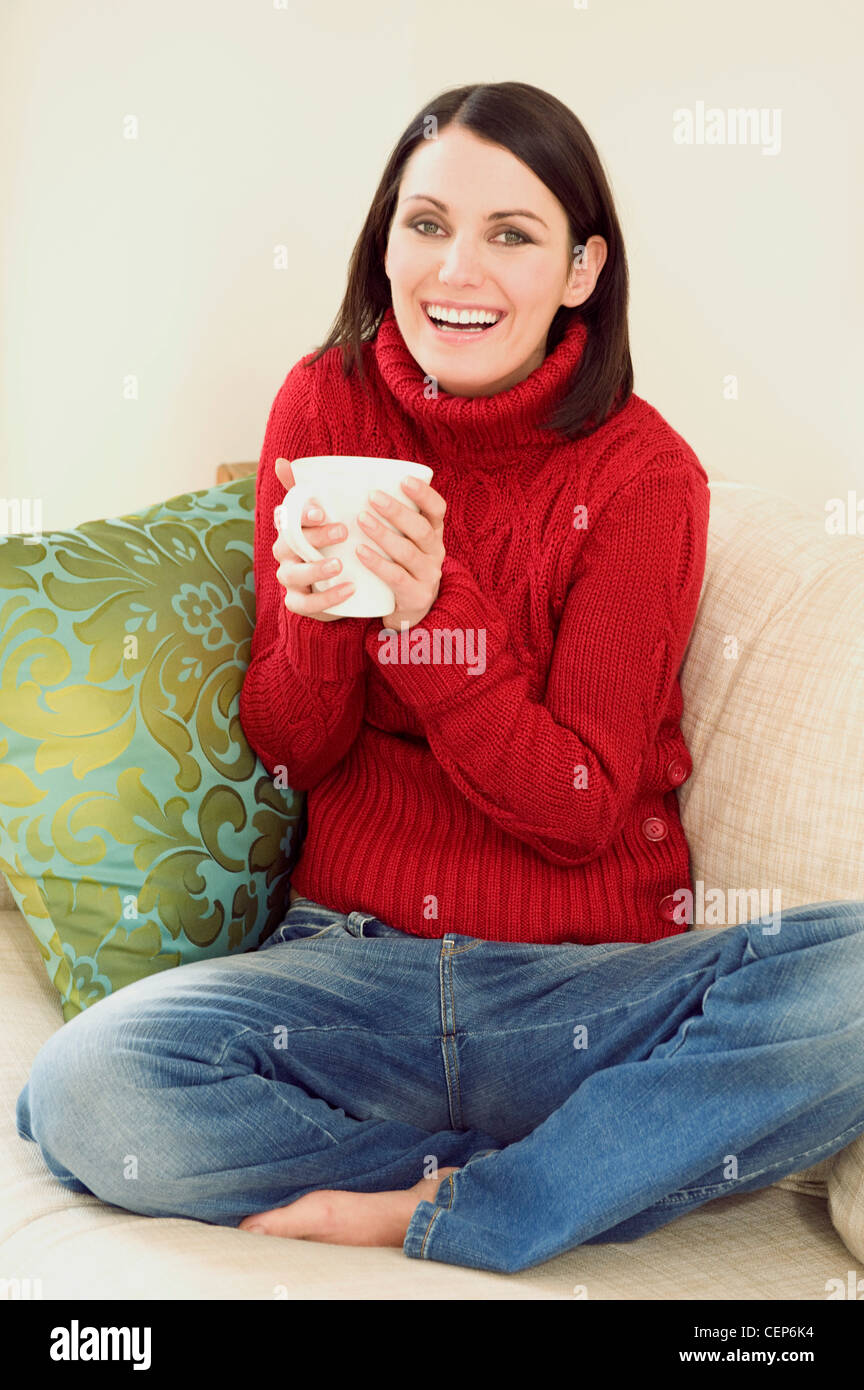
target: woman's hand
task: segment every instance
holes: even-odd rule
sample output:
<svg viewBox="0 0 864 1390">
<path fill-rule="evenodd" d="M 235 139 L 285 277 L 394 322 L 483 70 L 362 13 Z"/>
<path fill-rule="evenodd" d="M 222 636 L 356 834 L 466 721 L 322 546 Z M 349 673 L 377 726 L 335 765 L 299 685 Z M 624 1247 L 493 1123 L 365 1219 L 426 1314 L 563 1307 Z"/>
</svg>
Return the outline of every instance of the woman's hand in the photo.
<svg viewBox="0 0 864 1390">
<path fill-rule="evenodd" d="M 280 534 L 272 547 L 273 556 L 278 560 L 277 578 L 285 591 L 284 604 L 289 611 L 314 618 L 323 622 L 337 621 L 346 615 L 326 613 L 322 610 L 346 599 L 355 589 L 353 581 L 333 586 L 322 592 L 313 589 L 312 584 L 337 574 L 342 566 L 341 560 L 336 559 L 314 562 L 307 561 L 295 552 Z M 316 548 L 342 540 L 347 536 L 347 528 L 342 524 L 328 525 L 324 511 L 314 498 L 310 498 L 303 510 L 301 525 L 304 537 Z M 288 462 L 277 458 L 275 470 L 283 485 L 288 487 L 292 480 L 287 477 L 287 467 L 280 470 L 279 465 Z M 317 506 L 318 517 L 309 514 Z"/>
<path fill-rule="evenodd" d="M 381 547 L 391 559 L 385 559 L 369 547 L 357 547 L 357 553 L 362 562 L 394 591 L 396 608 L 381 620 L 383 626 L 400 632 L 403 622 L 412 627 L 426 616 L 438 595 L 445 552 L 442 527 L 447 503 L 430 484 L 409 477 L 399 483 L 403 490 L 419 507 L 419 512 L 383 493 L 370 493 L 369 510 L 359 515 L 358 522 L 363 531 Z M 376 519 L 376 515 L 384 515 L 398 530 L 396 534 Z"/>
</svg>

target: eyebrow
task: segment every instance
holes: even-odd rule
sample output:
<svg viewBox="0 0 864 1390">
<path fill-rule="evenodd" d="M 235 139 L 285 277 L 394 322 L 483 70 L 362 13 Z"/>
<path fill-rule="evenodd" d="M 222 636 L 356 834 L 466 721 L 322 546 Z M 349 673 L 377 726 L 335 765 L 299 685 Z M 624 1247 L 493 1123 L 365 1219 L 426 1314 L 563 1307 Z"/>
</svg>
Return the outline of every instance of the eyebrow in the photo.
<svg viewBox="0 0 864 1390">
<path fill-rule="evenodd" d="M 524 209 L 513 209 L 493 212 L 488 215 L 487 221 L 493 221 L 516 216 L 524 217 L 537 221 L 548 231 L 548 225 L 536 214 Z M 407 196 L 403 201 L 422 200 L 432 204 L 446 214 L 449 210 L 446 204 L 426 194 L 418 193 Z"/>
</svg>

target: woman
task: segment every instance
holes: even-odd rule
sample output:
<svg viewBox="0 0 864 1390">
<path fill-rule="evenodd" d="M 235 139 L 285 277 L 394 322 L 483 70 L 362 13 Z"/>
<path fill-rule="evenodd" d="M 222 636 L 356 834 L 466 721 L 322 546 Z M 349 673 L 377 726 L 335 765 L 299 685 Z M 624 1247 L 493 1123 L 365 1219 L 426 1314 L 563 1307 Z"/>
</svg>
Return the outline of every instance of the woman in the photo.
<svg viewBox="0 0 864 1390">
<path fill-rule="evenodd" d="M 864 1129 L 863 1027 L 858 1008 L 864 962 L 864 903 L 828 902 L 725 928 L 688 931 L 689 858 L 675 791 L 693 769 L 681 731 L 680 668 L 700 598 L 708 519 L 707 477 L 687 443 L 631 388 L 625 253 L 610 193 L 595 149 L 577 118 L 552 96 L 519 82 L 446 91 L 412 120 L 389 160 L 352 259 L 346 296 L 329 341 L 291 370 L 270 412 L 258 478 L 255 548 L 256 626 L 240 707 L 244 731 L 270 771 L 307 795 L 308 824 L 284 922 L 256 953 L 188 965 L 127 987 L 62 1029 L 18 1116 L 63 1182 L 143 1214 L 178 1215 L 294 1238 L 402 1247 L 407 1255 L 502 1272 L 518 1271 L 579 1244 L 633 1239 L 720 1195 L 763 1187 L 842 1148 Z M 420 510 L 370 497 L 369 515 L 387 514 L 397 531 L 363 523 L 387 553 L 361 558 L 393 588 L 395 609 L 381 621 L 326 613 L 348 590 L 311 588 L 335 570 L 302 560 L 276 537 L 273 518 L 295 457 L 342 452 L 415 459 L 433 466 L 433 483 L 405 489 Z M 447 630 L 484 655 L 482 665 L 429 660 L 418 641 Z M 384 630 L 409 633 L 413 661 L 382 660 Z M 335 540 L 327 517 L 304 515 L 312 544 Z M 88 1134 L 76 1133 L 70 1110 L 87 1107 Z M 137 1155 L 136 1182 L 124 1181 L 122 1155 Z"/>
</svg>

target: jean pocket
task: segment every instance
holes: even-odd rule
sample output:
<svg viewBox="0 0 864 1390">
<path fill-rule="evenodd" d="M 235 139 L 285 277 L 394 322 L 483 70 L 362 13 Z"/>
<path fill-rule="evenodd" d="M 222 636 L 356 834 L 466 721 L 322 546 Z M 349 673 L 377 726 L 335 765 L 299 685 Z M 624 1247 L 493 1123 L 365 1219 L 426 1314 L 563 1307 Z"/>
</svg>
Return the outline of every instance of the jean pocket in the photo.
<svg viewBox="0 0 864 1390">
<path fill-rule="evenodd" d="M 416 939 L 409 934 L 384 922 L 377 918 L 364 913 L 353 912 L 347 920 L 347 931 L 361 939 L 395 936 L 404 939 Z"/>
<path fill-rule="evenodd" d="M 262 945 L 261 949 L 272 944 L 280 944 L 291 941 L 311 939 L 346 932 L 347 917 L 343 914 L 307 899 L 298 897 L 291 905 L 283 922 Z"/>
<path fill-rule="evenodd" d="M 284 924 L 275 929 L 273 933 L 263 941 L 260 944 L 256 949 L 256 953 L 282 942 L 283 936 Z"/>
</svg>

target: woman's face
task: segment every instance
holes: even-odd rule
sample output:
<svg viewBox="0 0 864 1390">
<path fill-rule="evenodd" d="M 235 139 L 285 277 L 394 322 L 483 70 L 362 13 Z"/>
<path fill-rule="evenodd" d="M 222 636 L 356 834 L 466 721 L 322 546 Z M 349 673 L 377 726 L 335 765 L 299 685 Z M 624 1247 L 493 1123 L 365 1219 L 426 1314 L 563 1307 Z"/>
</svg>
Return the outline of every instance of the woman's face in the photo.
<svg viewBox="0 0 864 1390">
<path fill-rule="evenodd" d="M 490 395 L 519 383 L 543 362 L 548 328 L 559 306 L 574 307 L 589 298 L 606 257 L 606 242 L 598 235 L 588 239 L 580 264 L 573 259 L 574 246 L 563 206 L 540 179 L 509 150 L 481 139 L 461 127 L 450 125 L 436 138 L 422 141 L 407 159 L 389 232 L 385 262 L 396 320 L 408 348 L 426 375 L 436 378 L 441 389 L 456 395 Z M 428 305 L 500 312 L 496 326 L 478 330 L 440 330 L 425 313 Z"/>
</svg>

